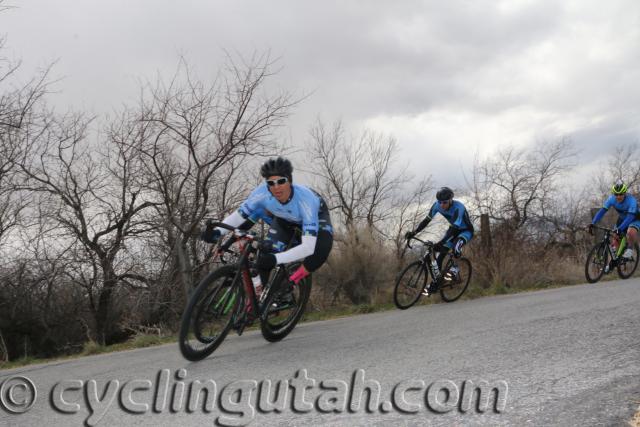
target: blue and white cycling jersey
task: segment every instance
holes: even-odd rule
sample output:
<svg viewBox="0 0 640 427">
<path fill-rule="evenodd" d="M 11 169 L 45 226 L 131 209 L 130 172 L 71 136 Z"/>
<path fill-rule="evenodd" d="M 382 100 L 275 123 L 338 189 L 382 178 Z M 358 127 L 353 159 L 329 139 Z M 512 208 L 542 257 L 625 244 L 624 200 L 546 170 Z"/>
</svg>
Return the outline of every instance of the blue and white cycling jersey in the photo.
<svg viewBox="0 0 640 427">
<path fill-rule="evenodd" d="M 428 217 L 431 220 L 439 212 L 449 222 L 451 226 L 459 230 L 469 230 L 473 232 L 474 228 L 467 211 L 464 205 L 460 202 L 456 200 L 453 200 L 451 207 L 445 211 L 438 202 L 434 203 L 429 212 Z"/>
<path fill-rule="evenodd" d="M 275 198 L 269 190 L 267 184 L 263 183 L 254 190 L 240 207 L 238 211 L 241 216 L 246 219 L 250 219 L 256 216 L 257 212 L 266 211 L 277 217 L 289 222 L 297 224 L 301 227 L 303 236 L 317 236 L 321 227 L 322 213 L 328 212 L 326 205 L 321 197 L 311 189 L 297 184 L 292 184 L 292 193 L 290 198 L 286 203 L 282 203 Z M 331 233 L 330 225 L 326 226 L 322 224 L 323 228 Z"/>
<path fill-rule="evenodd" d="M 251 222 L 256 223 L 260 220 L 264 221 L 265 223 L 269 225 L 271 224 L 273 220 L 273 216 L 269 214 L 270 213 L 265 210 L 266 209 L 260 208 L 259 209 L 253 212 L 248 218 Z"/>
</svg>

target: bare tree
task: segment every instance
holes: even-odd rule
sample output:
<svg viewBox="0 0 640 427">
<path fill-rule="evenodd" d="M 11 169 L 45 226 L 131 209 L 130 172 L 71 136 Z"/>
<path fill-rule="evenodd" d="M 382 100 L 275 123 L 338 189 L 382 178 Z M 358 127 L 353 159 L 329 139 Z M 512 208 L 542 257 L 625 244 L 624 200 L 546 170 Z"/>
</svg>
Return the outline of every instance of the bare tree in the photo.
<svg viewBox="0 0 640 427">
<path fill-rule="evenodd" d="M 542 221 L 545 222 L 538 227 L 546 234 L 546 246 L 558 246 L 576 249 L 580 243 L 584 243 L 585 235 L 585 225 L 589 223 L 591 218 L 590 209 L 590 200 L 585 191 L 565 190 L 554 195 L 548 203 L 544 205 L 541 214 Z"/>
<path fill-rule="evenodd" d="M 106 140 L 106 144 L 92 145 L 89 141 L 89 126 L 93 121 L 79 114 L 59 118 L 49 117 L 45 131 L 25 141 L 25 153 L 17 165 L 25 178 L 25 189 L 41 196 L 41 202 L 47 207 L 49 217 L 59 225 L 64 241 L 70 242 L 77 241 L 86 253 L 89 264 L 99 268 L 92 279 L 96 285 L 89 294 L 90 304 L 94 316 L 97 340 L 104 343 L 115 333 L 115 319 L 111 315 L 113 294 L 125 279 L 142 279 L 133 275 L 129 271 L 117 271 L 117 259 L 127 250 L 127 241 L 149 231 L 149 225 L 141 215 L 144 210 L 153 207 L 154 203 L 145 199 L 144 189 L 148 183 L 141 180 L 144 176 L 138 151 L 131 148 L 146 137 L 146 130 L 135 122 L 125 121 L 110 127 L 102 136 Z"/>
<path fill-rule="evenodd" d="M 25 134 L 38 132 L 42 122 L 44 96 L 52 82 L 49 77 L 51 65 L 38 73 L 25 83 L 21 83 L 15 77 L 21 66 L 21 61 L 14 62 L 1 55 L 5 45 L 5 39 L 0 37 L 0 243 L 10 230 L 16 227 L 19 223 L 21 214 L 27 205 L 26 198 L 16 190 L 16 172 L 13 166 L 16 159 L 21 155 L 22 143 Z M 0 1 L 0 12 L 9 8 Z"/>
<path fill-rule="evenodd" d="M 214 82 L 208 84 L 195 80 L 184 59 L 172 81 L 168 85 L 160 81 L 154 86 L 149 85 L 144 89 L 139 116 L 140 121 L 151 126 L 153 136 L 137 147 L 142 155 L 146 174 L 151 178 L 149 190 L 155 194 L 161 205 L 158 211 L 165 240 L 172 253 L 175 268 L 179 273 L 177 278 L 186 296 L 194 282 L 192 275 L 194 268 L 193 258 L 197 253 L 193 237 L 204 217 L 208 215 L 220 218 L 234 208 L 248 191 L 246 180 L 239 179 L 242 168 L 249 157 L 270 154 L 276 150 L 273 131 L 284 121 L 295 102 L 288 93 L 271 96 L 263 94 L 263 87 L 273 72 L 273 64 L 267 55 L 253 57 L 251 61 L 238 64 L 229 57 L 227 67 Z"/>
<path fill-rule="evenodd" d="M 616 146 L 609 155 L 607 161 L 607 167 L 600 170 L 593 180 L 594 184 L 593 187 L 598 191 L 588 195 L 599 201 L 602 197 L 610 192 L 612 184 L 618 179 L 622 179 L 628 186 L 631 192 L 635 194 L 640 194 L 640 148 L 637 143 Z"/>
<path fill-rule="evenodd" d="M 541 215 L 555 190 L 558 178 L 571 168 L 574 155 L 571 141 L 565 137 L 556 141 L 537 144 L 534 149 L 517 149 L 512 146 L 501 150 L 494 156 L 483 161 L 477 160 L 473 168 L 472 181 L 469 185 L 475 209 L 481 213 L 487 213 L 491 219 L 513 231 L 521 229 Z"/>
<path fill-rule="evenodd" d="M 431 176 L 420 181 L 411 189 L 400 192 L 393 202 L 395 208 L 395 216 L 388 223 L 388 228 L 391 233 L 390 237 L 394 245 L 396 260 L 401 261 L 404 257 L 407 250 L 406 240 L 404 238 L 404 234 L 415 227 L 426 215 L 430 207 L 433 198 L 432 194 L 434 187 Z"/>
<path fill-rule="evenodd" d="M 333 301 L 342 292 L 355 304 L 366 303 L 374 301 L 380 288 L 389 282 L 388 274 L 394 270 L 384 263 L 393 255 L 389 243 L 395 246 L 395 257 L 400 258 L 405 254 L 401 236 L 408 223 L 424 212 L 425 197 L 431 186 L 430 178 L 422 180 L 416 187 L 410 187 L 410 177 L 401 169 L 396 169 L 394 162 L 399 146 L 394 138 L 364 130 L 357 138 L 347 138 L 341 122 L 336 122 L 329 128 L 319 119 L 310 131 L 311 139 L 308 149 L 312 159 L 311 170 L 317 178 L 317 187 L 324 196 L 331 210 L 337 214 L 332 218 L 338 231 L 335 236 L 337 244 L 334 250 L 336 256 L 329 261 L 331 269 L 338 273 L 328 275 Z"/>
<path fill-rule="evenodd" d="M 0 271 L 0 335 L 4 336 L 5 350 L 10 359 L 30 355 L 47 357 L 80 348 L 86 337 L 82 325 L 90 315 L 87 310 L 86 295 L 81 288 L 74 286 L 66 280 L 69 268 L 73 266 L 73 261 L 69 254 L 69 248 L 59 244 L 52 231 L 50 222 L 46 216 L 37 217 L 38 224 L 33 225 L 35 233 L 29 233 L 27 228 L 21 228 L 21 232 L 12 240 L 21 240 L 20 251 L 15 251 L 9 262 L 4 262 Z"/>
<path fill-rule="evenodd" d="M 341 122 L 337 121 L 329 129 L 319 119 L 310 131 L 312 141 L 308 148 L 313 159 L 312 171 L 319 179 L 319 186 L 331 209 L 339 213 L 342 226 L 350 233 L 362 226 L 378 232 L 382 231 L 378 226 L 396 215 L 396 207 L 393 202 L 398 199 L 398 193 L 409 180 L 408 176 L 402 172 L 396 172 L 392 167 L 398 151 L 396 139 L 366 130 L 357 138 L 347 139 Z"/>
</svg>

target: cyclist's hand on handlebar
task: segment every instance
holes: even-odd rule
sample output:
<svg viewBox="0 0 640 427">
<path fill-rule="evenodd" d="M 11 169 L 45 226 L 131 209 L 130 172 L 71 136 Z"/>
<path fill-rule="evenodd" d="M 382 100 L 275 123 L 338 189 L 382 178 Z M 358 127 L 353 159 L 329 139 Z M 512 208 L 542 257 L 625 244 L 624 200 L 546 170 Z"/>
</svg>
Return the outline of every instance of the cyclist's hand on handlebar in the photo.
<svg viewBox="0 0 640 427">
<path fill-rule="evenodd" d="M 213 220 L 207 220 L 205 230 L 200 233 L 200 239 L 208 243 L 215 244 L 221 236 L 221 232 L 213 226 Z"/>
<path fill-rule="evenodd" d="M 275 267 L 277 263 L 275 255 L 261 251 L 256 260 L 256 267 L 260 270 L 270 270 Z"/>
<path fill-rule="evenodd" d="M 404 236 L 406 240 L 409 240 L 415 236 L 417 234 L 413 231 L 407 231 L 409 232 L 405 233 L 405 236 Z"/>
<path fill-rule="evenodd" d="M 594 223 L 593 225 L 592 223 L 587 226 L 587 230 L 589 234 L 593 235 Z"/>
</svg>

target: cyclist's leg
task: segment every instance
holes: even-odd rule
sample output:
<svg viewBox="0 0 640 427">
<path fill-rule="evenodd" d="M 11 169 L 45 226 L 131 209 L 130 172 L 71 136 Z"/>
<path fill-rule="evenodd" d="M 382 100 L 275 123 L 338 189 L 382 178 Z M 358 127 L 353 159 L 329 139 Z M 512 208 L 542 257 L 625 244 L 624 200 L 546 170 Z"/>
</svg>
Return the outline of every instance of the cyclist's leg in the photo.
<svg viewBox="0 0 640 427">
<path fill-rule="evenodd" d="M 284 251 L 290 243 L 295 238 L 295 226 L 290 223 L 279 218 L 274 218 L 269 228 L 265 242 L 266 251 L 267 250 L 272 253 L 278 253 Z M 271 270 L 260 270 L 259 272 L 262 283 L 267 284 Z"/>
<path fill-rule="evenodd" d="M 638 242 L 638 232 L 640 229 L 640 220 L 634 220 L 629 226 L 627 230 L 627 244 L 628 246 L 632 246 L 636 243 Z"/>
<path fill-rule="evenodd" d="M 453 242 L 459 233 L 460 231 L 450 226 L 441 240 L 435 244 L 435 249 L 437 252 L 436 259 L 440 272 L 442 268 L 443 261 L 445 257 L 449 250 L 453 248 Z"/>
<path fill-rule="evenodd" d="M 315 250 L 313 254 L 305 258 L 303 262 L 303 268 L 310 273 L 314 272 L 323 265 L 326 261 L 332 248 L 333 242 L 333 234 L 325 230 L 320 230 L 317 238 Z"/>
<path fill-rule="evenodd" d="M 333 230 L 328 210 L 320 210 L 319 217 L 319 231 L 317 237 L 314 253 L 303 260 L 303 265 L 290 277 L 296 284 L 305 277 L 322 266 L 326 261 L 332 248 L 333 242 Z"/>
<path fill-rule="evenodd" d="M 473 237 L 473 231 L 469 230 L 465 230 L 460 232 L 454 241 L 452 247 L 457 254 L 461 255 L 463 246 L 469 243 Z"/>
<path fill-rule="evenodd" d="M 612 233 L 612 237 L 611 242 L 616 251 L 619 249 L 620 241 L 620 239 L 617 233 Z M 619 228 L 623 221 L 623 217 L 619 217 L 616 222 L 615 228 Z"/>
<path fill-rule="evenodd" d="M 624 254 L 625 258 L 631 258 L 633 255 L 633 249 L 635 245 L 638 241 L 638 232 L 640 229 L 640 220 L 636 220 L 631 223 L 627 229 L 626 234 L 626 246 Z"/>
</svg>

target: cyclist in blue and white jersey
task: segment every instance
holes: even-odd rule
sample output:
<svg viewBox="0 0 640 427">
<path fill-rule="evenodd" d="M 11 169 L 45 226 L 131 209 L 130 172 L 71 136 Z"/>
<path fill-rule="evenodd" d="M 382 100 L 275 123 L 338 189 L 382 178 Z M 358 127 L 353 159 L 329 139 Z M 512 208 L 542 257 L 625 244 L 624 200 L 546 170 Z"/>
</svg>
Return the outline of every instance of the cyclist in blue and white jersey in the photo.
<svg viewBox="0 0 640 427">
<path fill-rule="evenodd" d="M 453 199 L 454 195 L 453 191 L 448 187 L 442 187 L 436 194 L 437 201 L 433 204 L 427 216 L 418 225 L 415 230 L 406 233 L 405 238 L 410 239 L 425 228 L 431 221 L 435 215 L 439 213 L 449 222 L 450 226 L 443 237 L 433 248 L 439 253 L 436 258 L 439 270 L 441 270 L 443 261 L 448 251 L 452 249 L 455 257 L 461 257 L 463 246 L 472 240 L 474 233 L 474 227 L 465 206 L 459 201 Z"/>
<path fill-rule="evenodd" d="M 331 250 L 333 242 L 333 232 L 328 207 L 320 195 L 305 186 L 291 183 L 293 168 L 290 161 L 281 157 L 270 159 L 261 166 L 261 174 L 265 181 L 254 190 L 236 212 L 225 218 L 223 222 L 233 227 L 239 227 L 248 220 L 255 222 L 264 215 L 271 219 L 267 240 L 270 246 L 270 251 L 261 251 L 256 261 L 256 266 L 260 272 L 262 283 L 266 283 L 270 271 L 277 265 L 303 260 L 302 265 L 291 275 L 290 280 L 296 284 L 324 264 Z M 202 239 L 214 244 L 225 230 L 216 228 L 205 230 Z M 301 239 L 290 249 L 284 250 L 290 241 L 294 239 L 296 229 L 301 230 Z"/>
<path fill-rule="evenodd" d="M 626 233 L 627 241 L 627 248 L 622 255 L 625 258 L 631 259 L 633 256 L 633 247 L 638 238 L 638 230 L 640 230 L 640 214 L 637 201 L 632 195 L 628 194 L 628 186 L 620 179 L 613 184 L 611 191 L 612 194 L 606 199 L 602 208 L 597 212 L 588 228 L 590 233 L 593 233 L 593 225 L 597 224 L 604 216 L 608 210 L 612 207 L 616 210 L 619 216 L 614 229 L 616 242 L 618 244 L 620 240 Z"/>
</svg>

